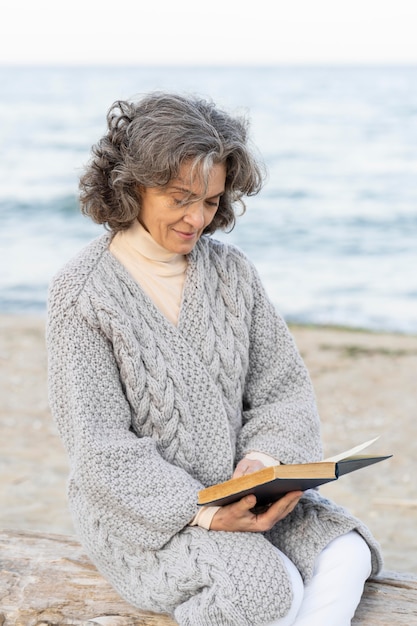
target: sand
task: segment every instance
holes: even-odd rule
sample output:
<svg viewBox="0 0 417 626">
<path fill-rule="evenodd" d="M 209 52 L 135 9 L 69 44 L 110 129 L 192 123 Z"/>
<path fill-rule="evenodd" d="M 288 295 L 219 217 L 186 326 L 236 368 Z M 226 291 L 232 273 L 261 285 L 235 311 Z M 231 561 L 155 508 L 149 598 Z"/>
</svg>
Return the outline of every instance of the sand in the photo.
<svg viewBox="0 0 417 626">
<path fill-rule="evenodd" d="M 417 375 L 417 337 L 397 334 L 374 333 L 332 328 L 310 327 L 290 327 L 311 374 L 321 415 L 325 456 L 335 454 L 376 436 L 381 438 L 370 448 L 374 453 L 393 454 L 393 458 L 376 466 L 367 468 L 322 488 L 322 493 L 350 509 L 356 515 L 366 522 L 382 545 L 386 569 L 417 573 L 417 427 L 416 423 Z M 46 381 L 46 357 L 44 341 L 44 318 L 0 315 L 0 528 L 33 530 L 74 534 L 67 508 L 65 490 L 68 467 L 67 459 L 48 408 Z"/>
</svg>

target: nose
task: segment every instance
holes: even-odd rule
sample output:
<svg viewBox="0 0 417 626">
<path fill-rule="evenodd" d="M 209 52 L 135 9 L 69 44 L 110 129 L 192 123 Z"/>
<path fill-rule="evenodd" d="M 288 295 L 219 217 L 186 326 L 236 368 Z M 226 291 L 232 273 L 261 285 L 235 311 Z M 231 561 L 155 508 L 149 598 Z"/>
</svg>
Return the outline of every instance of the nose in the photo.
<svg viewBox="0 0 417 626">
<path fill-rule="evenodd" d="M 192 226 L 197 230 L 201 229 L 204 225 L 205 218 L 204 213 L 204 201 L 197 201 L 187 205 L 184 216 L 184 221 Z"/>
</svg>

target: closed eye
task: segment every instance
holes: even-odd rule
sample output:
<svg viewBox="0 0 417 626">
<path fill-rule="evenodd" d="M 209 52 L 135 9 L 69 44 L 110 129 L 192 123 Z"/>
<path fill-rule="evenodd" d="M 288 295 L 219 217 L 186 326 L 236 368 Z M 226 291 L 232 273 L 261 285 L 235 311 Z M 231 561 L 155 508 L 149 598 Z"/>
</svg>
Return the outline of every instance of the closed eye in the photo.
<svg viewBox="0 0 417 626">
<path fill-rule="evenodd" d="M 220 203 L 221 198 L 223 194 L 219 194 L 219 195 L 209 198 L 205 201 L 208 206 L 218 208 Z"/>
</svg>

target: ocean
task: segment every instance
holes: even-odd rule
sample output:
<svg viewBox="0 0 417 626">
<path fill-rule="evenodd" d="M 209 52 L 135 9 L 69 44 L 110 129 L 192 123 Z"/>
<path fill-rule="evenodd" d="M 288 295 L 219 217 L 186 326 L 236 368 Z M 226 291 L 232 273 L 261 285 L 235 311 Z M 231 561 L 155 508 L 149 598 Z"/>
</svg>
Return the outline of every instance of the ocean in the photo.
<svg viewBox="0 0 417 626">
<path fill-rule="evenodd" d="M 250 117 L 252 137 L 266 164 L 269 177 L 261 194 L 247 201 L 247 210 L 231 233 L 215 236 L 232 242 L 244 250 L 257 266 L 271 299 L 289 323 L 338 325 L 375 330 L 417 334 L 417 67 L 214 67 L 128 67 L 72 68 L 0 67 L 0 312 L 45 314 L 48 283 L 57 270 L 76 252 L 104 230 L 80 215 L 77 199 L 78 177 L 89 157 L 91 147 L 105 131 L 105 114 L 113 101 L 132 97 L 153 89 L 198 93 L 209 97 L 232 112 L 245 113 Z"/>
</svg>

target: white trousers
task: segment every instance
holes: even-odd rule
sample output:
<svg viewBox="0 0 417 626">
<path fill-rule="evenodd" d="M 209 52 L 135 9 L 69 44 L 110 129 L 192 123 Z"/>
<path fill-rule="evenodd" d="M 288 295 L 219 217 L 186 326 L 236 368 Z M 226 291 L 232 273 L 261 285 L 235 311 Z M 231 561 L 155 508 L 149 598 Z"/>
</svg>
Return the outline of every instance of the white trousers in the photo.
<svg viewBox="0 0 417 626">
<path fill-rule="evenodd" d="M 369 548 L 361 536 L 354 530 L 331 541 L 328 545 L 318 556 L 316 560 L 313 576 L 310 582 L 305 587 L 298 571 L 294 565 L 286 556 L 281 553 L 291 577 L 293 585 L 294 597 L 290 611 L 286 616 L 272 622 L 267 626 L 350 626 L 353 616 L 362 596 L 364 584 L 371 572 L 371 556 Z"/>
</svg>

